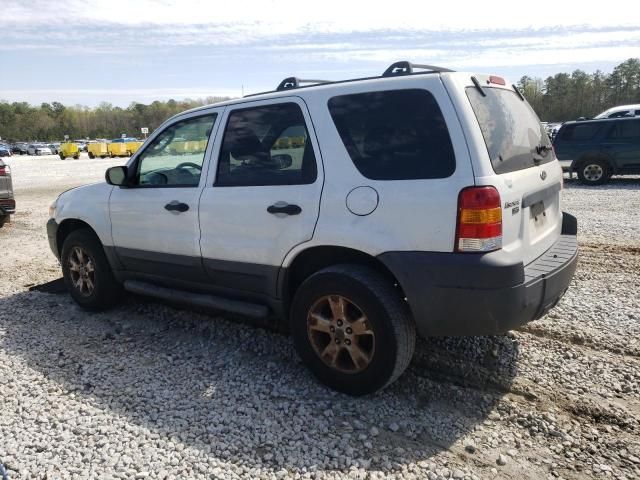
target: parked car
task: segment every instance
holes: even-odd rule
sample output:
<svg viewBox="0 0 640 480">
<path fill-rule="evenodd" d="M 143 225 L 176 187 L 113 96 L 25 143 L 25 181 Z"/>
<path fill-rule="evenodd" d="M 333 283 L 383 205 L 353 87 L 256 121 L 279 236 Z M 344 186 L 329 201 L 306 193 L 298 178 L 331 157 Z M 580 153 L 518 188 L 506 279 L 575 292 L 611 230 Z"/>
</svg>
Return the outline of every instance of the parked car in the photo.
<svg viewBox="0 0 640 480">
<path fill-rule="evenodd" d="M 12 153 L 22 155 L 27 154 L 27 147 L 28 147 L 26 143 L 19 142 L 14 144 L 13 144 L 11 149 Z"/>
<path fill-rule="evenodd" d="M 640 174 L 640 117 L 629 117 L 625 118 L 613 118 L 564 123 L 554 141 L 554 148 L 563 170 L 570 173 L 576 172 L 579 179 L 582 183 L 589 185 L 599 185 L 607 182 L 612 175 Z"/>
<path fill-rule="evenodd" d="M 634 104 L 632 105 L 624 105 L 611 108 L 601 113 L 594 117 L 595 119 L 610 118 L 620 118 L 627 117 L 640 116 L 640 104 Z"/>
<path fill-rule="evenodd" d="M 7 222 L 9 221 L 11 214 L 15 213 L 16 206 L 13 191 L 10 167 L 4 163 L 2 159 L 0 159 L 0 228 Z"/>
<path fill-rule="evenodd" d="M 61 143 L 52 143 L 47 145 L 50 149 L 52 153 L 56 155 L 59 154 L 60 148 Z"/>
<path fill-rule="evenodd" d="M 0 157 L 8 157 L 12 156 L 11 147 L 8 145 L 4 144 L 0 144 Z"/>
<path fill-rule="evenodd" d="M 227 311 L 290 330 L 299 355 L 321 382 L 354 396 L 374 392 L 393 382 L 407 367 L 413 354 L 416 333 L 423 336 L 500 334 L 544 315 L 566 292 L 577 264 L 576 219 L 560 210 L 562 171 L 535 113 L 518 90 L 499 76 L 458 73 L 442 68 L 398 62 L 379 77 L 300 87 L 299 79 L 286 78 L 275 91 L 191 110 L 169 118 L 125 165 L 107 169 L 106 182 L 74 189 L 61 194 L 51 206 L 47 230 L 52 252 L 60 259 L 65 282 L 74 300 L 85 309 L 100 310 L 118 303 L 122 290 L 201 307 Z M 174 142 L 193 142 L 193 148 L 175 149 Z"/>
<path fill-rule="evenodd" d="M 43 144 L 30 144 L 27 149 L 28 156 L 29 155 L 51 155 L 52 153 L 51 149 L 47 146 Z"/>
</svg>

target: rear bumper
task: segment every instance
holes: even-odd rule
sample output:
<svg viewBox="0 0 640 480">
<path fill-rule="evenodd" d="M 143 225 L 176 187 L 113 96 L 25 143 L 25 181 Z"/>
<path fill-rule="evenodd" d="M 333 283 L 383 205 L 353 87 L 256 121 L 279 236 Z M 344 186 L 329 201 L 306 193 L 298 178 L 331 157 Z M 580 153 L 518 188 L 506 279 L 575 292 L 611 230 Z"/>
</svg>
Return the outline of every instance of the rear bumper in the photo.
<svg viewBox="0 0 640 480">
<path fill-rule="evenodd" d="M 15 213 L 16 204 L 14 199 L 12 198 L 8 198 L 4 199 L 0 199 L 0 216 L 10 215 Z"/>
<path fill-rule="evenodd" d="M 60 259 L 60 256 L 57 244 L 57 237 L 58 225 L 56 221 L 51 217 L 47 222 L 46 226 L 48 239 L 50 247 L 56 258 Z"/>
<path fill-rule="evenodd" d="M 563 219 L 563 232 L 557 242 L 540 257 L 528 265 L 501 262 L 499 256 L 491 253 L 482 255 L 467 254 L 419 252 L 388 252 L 379 256 L 380 260 L 396 275 L 407 297 L 419 333 L 424 336 L 462 336 L 500 334 L 541 317 L 559 301 L 567 289 L 577 266 L 578 250 L 576 234 L 577 225 L 574 217 L 565 213 Z"/>
</svg>

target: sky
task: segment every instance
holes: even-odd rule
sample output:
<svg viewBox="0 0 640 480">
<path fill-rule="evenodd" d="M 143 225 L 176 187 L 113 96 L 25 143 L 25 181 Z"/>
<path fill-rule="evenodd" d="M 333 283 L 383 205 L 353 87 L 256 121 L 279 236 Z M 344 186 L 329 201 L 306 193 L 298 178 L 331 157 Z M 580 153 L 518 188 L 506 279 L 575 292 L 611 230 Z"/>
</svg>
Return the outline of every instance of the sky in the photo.
<svg viewBox="0 0 640 480">
<path fill-rule="evenodd" d="M 287 76 L 330 80 L 379 75 L 394 61 L 403 60 L 438 65 L 456 70 L 500 74 L 514 82 L 524 75 L 540 77 L 577 70 L 610 72 L 614 66 L 629 58 L 640 57 L 640 1 L 593 2 L 589 0 L 561 0 L 542 2 L 467 0 L 432 1 L 394 0 L 324 0 L 308 2 L 269 0 L 34 0 L 0 0 L 0 100 L 36 103 L 56 101 L 91 106 L 104 102 L 127 107 L 133 101 L 149 103 L 155 100 L 233 96 L 274 89 Z"/>
</svg>

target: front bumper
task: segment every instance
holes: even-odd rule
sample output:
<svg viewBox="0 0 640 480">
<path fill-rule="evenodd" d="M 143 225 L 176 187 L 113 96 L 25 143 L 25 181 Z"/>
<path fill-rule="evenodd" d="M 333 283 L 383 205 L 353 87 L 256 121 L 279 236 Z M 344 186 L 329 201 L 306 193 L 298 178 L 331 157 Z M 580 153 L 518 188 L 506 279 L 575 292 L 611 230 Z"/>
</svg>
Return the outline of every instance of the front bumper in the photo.
<svg viewBox="0 0 640 480">
<path fill-rule="evenodd" d="M 58 225 L 54 218 L 50 218 L 46 224 L 47 232 L 48 239 L 50 247 L 56 258 L 60 259 L 60 253 L 58 249 L 57 242 L 57 237 Z"/>
<path fill-rule="evenodd" d="M 577 225 L 575 217 L 564 213 L 562 235 L 554 245 L 535 261 L 525 266 L 521 263 L 512 264 L 501 261 L 499 255 L 486 254 L 482 255 L 426 252 L 387 252 L 378 257 L 395 275 L 403 289 L 412 312 L 419 333 L 423 336 L 466 336 L 500 334 L 540 317 L 556 305 L 567 289 L 576 269 L 578 256 Z"/>
</svg>

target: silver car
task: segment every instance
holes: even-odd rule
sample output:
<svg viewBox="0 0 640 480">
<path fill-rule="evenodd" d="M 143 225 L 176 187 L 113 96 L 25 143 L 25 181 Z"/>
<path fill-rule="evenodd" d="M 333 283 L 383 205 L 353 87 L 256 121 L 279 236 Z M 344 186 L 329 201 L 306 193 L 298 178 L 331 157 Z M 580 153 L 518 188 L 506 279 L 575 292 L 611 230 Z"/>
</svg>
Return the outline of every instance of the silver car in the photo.
<svg viewBox="0 0 640 480">
<path fill-rule="evenodd" d="M 41 144 L 30 144 L 27 149 L 27 150 L 28 155 L 52 155 L 52 151 L 49 147 L 49 146 Z"/>
<path fill-rule="evenodd" d="M 13 191 L 10 166 L 6 165 L 0 158 L 0 228 L 9 220 L 11 214 L 15 213 L 15 203 Z"/>
</svg>

